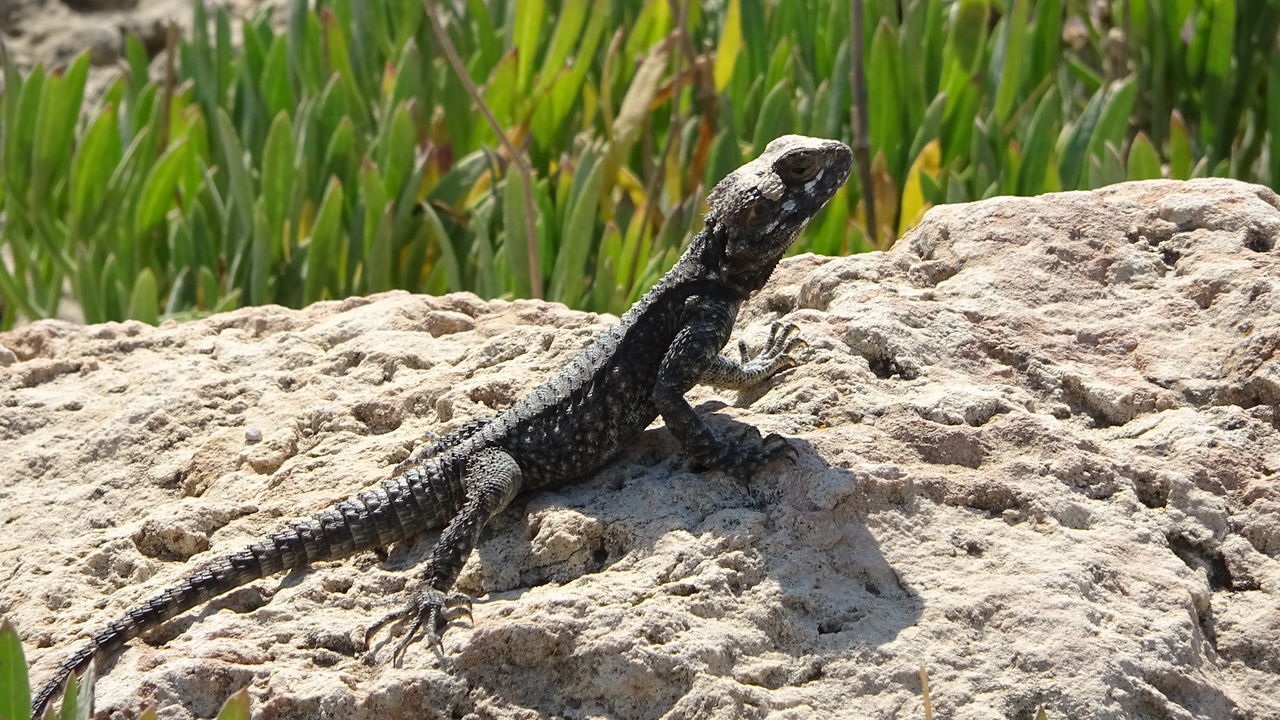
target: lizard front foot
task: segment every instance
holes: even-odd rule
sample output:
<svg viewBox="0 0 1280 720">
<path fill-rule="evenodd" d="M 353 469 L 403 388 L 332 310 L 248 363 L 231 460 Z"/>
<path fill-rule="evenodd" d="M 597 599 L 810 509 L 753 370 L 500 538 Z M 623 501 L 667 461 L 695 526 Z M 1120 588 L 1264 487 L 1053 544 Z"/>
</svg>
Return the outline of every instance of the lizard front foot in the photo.
<svg viewBox="0 0 1280 720">
<path fill-rule="evenodd" d="M 419 639 L 425 639 L 438 652 L 442 652 L 442 635 L 449 622 L 465 615 L 469 620 L 472 615 L 472 599 L 465 594 L 457 593 L 447 596 L 442 592 L 433 588 L 415 591 L 405 606 L 392 611 L 369 626 L 364 635 L 365 647 L 369 647 L 372 637 L 382 628 L 390 624 L 402 624 L 398 629 L 392 628 L 391 637 L 400 637 L 392 651 L 392 662 L 395 667 L 401 667 L 404 652 L 410 644 Z"/>
<path fill-rule="evenodd" d="M 771 326 L 769 338 L 757 356 L 752 359 L 744 341 L 739 340 L 738 347 L 743 370 L 749 374 L 766 378 L 796 366 L 800 363 L 794 352 L 807 346 L 806 342 L 799 334 L 799 327 L 793 323 L 774 322 Z"/>
</svg>

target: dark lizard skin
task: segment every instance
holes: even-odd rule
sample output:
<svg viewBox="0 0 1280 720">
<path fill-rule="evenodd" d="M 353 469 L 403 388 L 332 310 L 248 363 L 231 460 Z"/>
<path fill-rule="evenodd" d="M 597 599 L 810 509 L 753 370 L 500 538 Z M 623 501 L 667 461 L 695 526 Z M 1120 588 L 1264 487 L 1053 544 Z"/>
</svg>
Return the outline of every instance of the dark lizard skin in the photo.
<svg viewBox="0 0 1280 720">
<path fill-rule="evenodd" d="M 795 452 L 780 435 L 751 432 L 729 439 L 715 436 L 683 397 L 698 382 L 728 389 L 745 389 L 797 363 L 792 353 L 801 343 L 794 325 L 775 325 L 763 351 L 752 360 L 740 344 L 742 362 L 721 355 L 742 302 L 766 283 L 778 261 L 808 222 L 846 182 L 853 154 L 844 143 L 791 135 L 772 140 L 761 156 L 725 177 L 709 194 L 705 225 L 673 268 L 640 300 L 561 371 L 497 416 L 472 422 L 426 446 L 398 466 L 390 479 L 310 518 L 295 521 L 261 541 L 226 556 L 146 601 L 103 629 L 61 665 L 33 699 L 32 717 L 38 717 L 68 678 L 144 632 L 216 596 L 266 576 L 389 546 L 436 528 L 444 528 L 406 604 L 368 628 L 366 640 L 389 623 L 399 631 L 392 658 L 397 664 L 407 645 L 423 635 L 436 644 L 450 618 L 469 611 L 469 599 L 447 595 L 487 521 L 502 510 L 517 494 L 580 480 L 618 455 L 624 444 L 645 429 L 659 414 L 693 464 L 746 478 L 765 463 Z"/>
</svg>

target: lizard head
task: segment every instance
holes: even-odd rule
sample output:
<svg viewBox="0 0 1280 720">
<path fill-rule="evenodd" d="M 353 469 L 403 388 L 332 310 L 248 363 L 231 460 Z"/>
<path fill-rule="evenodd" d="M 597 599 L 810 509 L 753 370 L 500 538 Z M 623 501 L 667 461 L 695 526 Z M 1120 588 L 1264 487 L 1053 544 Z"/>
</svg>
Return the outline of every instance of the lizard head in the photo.
<svg viewBox="0 0 1280 720">
<path fill-rule="evenodd" d="M 771 141 L 760 156 L 729 174 L 715 186 L 708 196 L 709 210 L 705 219 L 710 241 L 708 249 L 716 255 L 705 264 L 721 270 L 726 280 L 750 293 L 762 286 L 778 261 L 809 221 L 845 183 L 851 169 L 852 151 L 843 142 L 795 135 L 786 135 Z"/>
</svg>

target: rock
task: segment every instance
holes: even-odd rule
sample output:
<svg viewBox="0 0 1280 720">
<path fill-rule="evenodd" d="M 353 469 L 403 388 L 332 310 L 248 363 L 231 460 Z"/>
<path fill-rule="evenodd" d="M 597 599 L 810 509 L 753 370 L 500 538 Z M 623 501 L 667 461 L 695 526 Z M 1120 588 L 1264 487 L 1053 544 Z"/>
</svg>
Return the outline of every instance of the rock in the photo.
<svg viewBox="0 0 1280 720">
<path fill-rule="evenodd" d="M 47 69 L 64 68 L 87 50 L 91 63 L 82 115 L 88 116 L 95 110 L 101 97 L 120 74 L 124 35 L 129 34 L 138 37 L 151 57 L 159 55 L 165 46 L 167 29 L 171 22 L 176 24 L 180 32 L 189 34 L 193 16 L 191 0 L 0 0 L 0 29 L 7 52 L 20 69 L 28 70 L 39 63 Z M 274 24 L 283 28 L 288 0 L 205 0 L 211 18 L 217 9 L 226 8 L 232 20 L 233 41 L 239 43 L 240 20 L 253 17 L 260 11 L 271 10 Z M 162 78 L 161 67 L 152 67 L 153 78 Z"/>
<path fill-rule="evenodd" d="M 116 718 L 156 700 L 163 718 L 209 717 L 226 694 L 246 685 L 262 717 L 921 718 L 920 667 L 927 672 L 935 718 L 1025 718 L 1044 705 L 1050 718 L 1280 718 L 1280 206 L 1271 190 L 1227 180 L 1128 183 L 1101 190 L 938 207 L 890 252 L 843 258 L 791 257 L 742 313 L 738 334 L 758 348 L 776 318 L 800 324 L 809 362 L 740 397 L 699 388 L 691 397 L 720 430 L 738 419 L 793 438 L 800 461 L 771 467 L 747 487 L 716 473 L 691 473 L 660 426 L 645 433 L 615 462 L 580 484 L 520 498 L 492 524 L 459 581 L 476 599 L 474 625 L 459 620 L 445 634 L 443 659 L 417 644 L 401 668 L 366 663 L 353 638 L 395 601 L 431 548 L 433 534 L 380 560 L 371 554 L 257 582 L 173 621 L 119 653 L 99 680 L 99 711 Z M 18 625 L 39 682 L 89 633 L 196 566 L 377 481 L 430 430 L 441 432 L 504 407 L 567 361 L 611 320 L 536 301 L 484 301 L 466 293 L 434 298 L 395 292 L 298 309 L 248 308 L 185 324 L 78 327 L 47 321 L 4 334 L 0 427 L 0 611 Z"/>
</svg>

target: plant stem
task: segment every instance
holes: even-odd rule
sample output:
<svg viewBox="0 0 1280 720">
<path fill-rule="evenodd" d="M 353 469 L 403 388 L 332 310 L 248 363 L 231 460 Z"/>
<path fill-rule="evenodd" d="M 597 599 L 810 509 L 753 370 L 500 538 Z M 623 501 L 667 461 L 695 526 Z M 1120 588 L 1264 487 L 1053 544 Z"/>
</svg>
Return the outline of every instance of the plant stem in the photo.
<svg viewBox="0 0 1280 720">
<path fill-rule="evenodd" d="M 543 291 L 536 232 L 535 207 L 533 196 L 533 172 L 524 153 L 515 147 L 484 101 L 435 14 L 435 1 L 423 0 L 424 8 L 433 33 L 447 60 L 468 94 L 494 130 L 522 181 L 525 210 L 526 237 L 530 278 L 530 288 L 533 298 L 543 298 Z"/>
<path fill-rule="evenodd" d="M 850 66 L 850 80 L 854 95 L 854 104 L 851 110 L 851 125 L 854 137 L 852 147 L 857 160 L 867 223 L 867 231 L 873 246 L 880 249 L 876 216 L 875 194 L 871 172 L 870 147 L 868 137 L 868 120 L 866 75 L 864 62 L 863 25 L 863 0 L 851 0 L 851 19 L 853 42 L 853 61 Z"/>
</svg>

